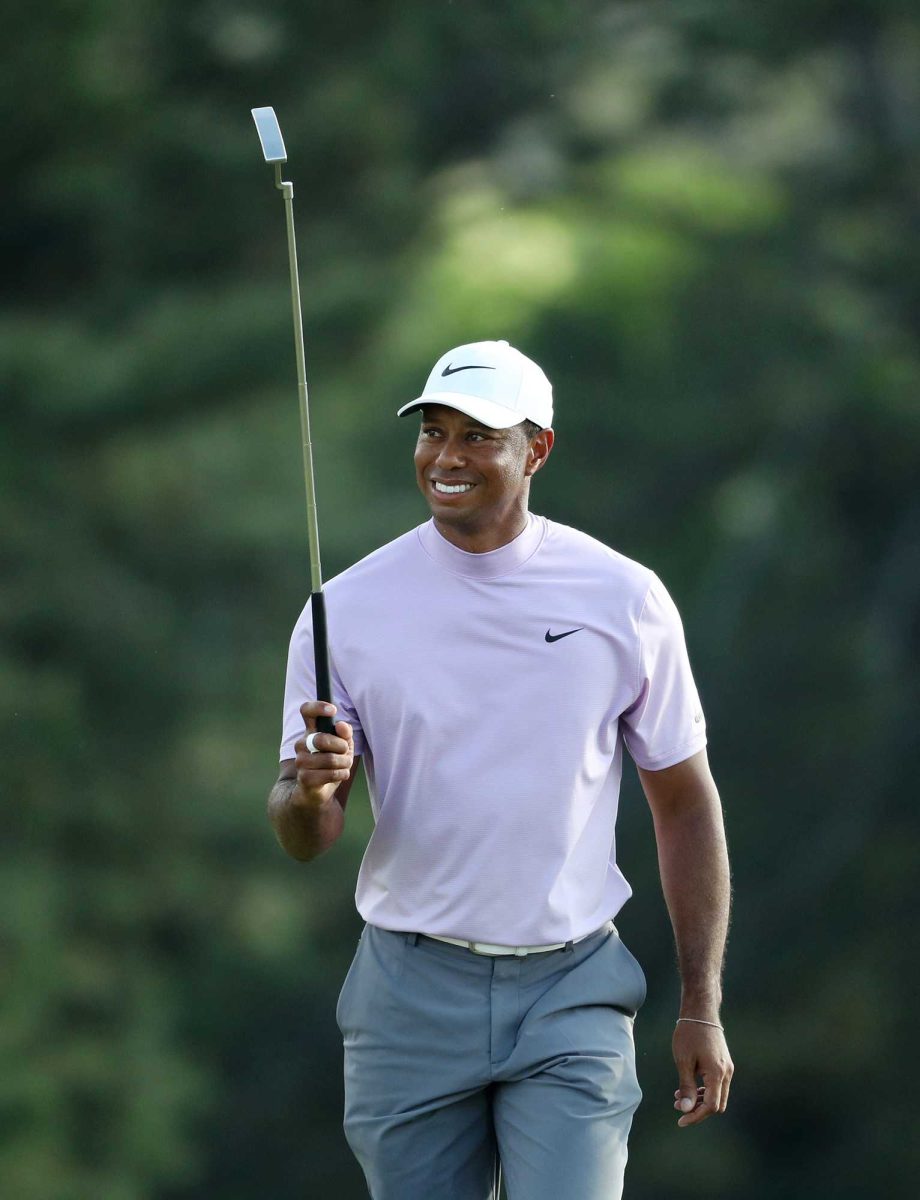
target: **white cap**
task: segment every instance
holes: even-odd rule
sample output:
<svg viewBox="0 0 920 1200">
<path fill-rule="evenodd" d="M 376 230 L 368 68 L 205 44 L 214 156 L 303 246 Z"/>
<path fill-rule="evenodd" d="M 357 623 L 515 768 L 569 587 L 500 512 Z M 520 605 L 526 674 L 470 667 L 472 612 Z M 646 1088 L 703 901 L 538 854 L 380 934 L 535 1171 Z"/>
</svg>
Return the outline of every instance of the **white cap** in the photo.
<svg viewBox="0 0 920 1200">
<path fill-rule="evenodd" d="M 540 367 L 504 340 L 478 342 L 458 347 L 443 355 L 434 366 L 421 396 L 400 408 L 397 415 L 402 416 L 427 404 L 439 404 L 459 410 L 487 427 L 501 429 L 529 420 L 544 428 L 551 427 L 553 418 L 552 387 Z"/>
</svg>

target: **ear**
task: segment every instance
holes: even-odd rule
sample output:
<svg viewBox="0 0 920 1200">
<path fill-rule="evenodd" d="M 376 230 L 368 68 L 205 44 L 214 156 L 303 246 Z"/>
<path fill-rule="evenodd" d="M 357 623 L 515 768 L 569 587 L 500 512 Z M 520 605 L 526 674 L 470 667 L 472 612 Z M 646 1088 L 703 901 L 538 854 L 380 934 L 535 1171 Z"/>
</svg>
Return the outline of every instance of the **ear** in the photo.
<svg viewBox="0 0 920 1200">
<path fill-rule="evenodd" d="M 554 432 L 550 427 L 540 431 L 529 445 L 525 467 L 525 476 L 532 476 L 543 467 L 552 449 L 554 442 Z"/>
</svg>

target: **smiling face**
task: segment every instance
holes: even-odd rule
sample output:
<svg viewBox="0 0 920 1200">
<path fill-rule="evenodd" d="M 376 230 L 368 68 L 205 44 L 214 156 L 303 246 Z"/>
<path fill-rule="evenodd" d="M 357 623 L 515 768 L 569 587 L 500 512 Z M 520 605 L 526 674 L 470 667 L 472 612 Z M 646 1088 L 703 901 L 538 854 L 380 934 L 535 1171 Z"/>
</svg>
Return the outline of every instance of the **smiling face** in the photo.
<svg viewBox="0 0 920 1200">
<path fill-rule="evenodd" d="M 545 462 L 553 445 L 553 430 L 545 429 L 529 440 L 520 425 L 498 430 L 482 425 L 458 410 L 439 405 L 425 406 L 415 453 L 417 483 L 429 505 L 437 527 L 445 538 L 464 550 L 479 553 L 498 548 L 516 538 L 526 525 L 530 478 Z"/>
</svg>

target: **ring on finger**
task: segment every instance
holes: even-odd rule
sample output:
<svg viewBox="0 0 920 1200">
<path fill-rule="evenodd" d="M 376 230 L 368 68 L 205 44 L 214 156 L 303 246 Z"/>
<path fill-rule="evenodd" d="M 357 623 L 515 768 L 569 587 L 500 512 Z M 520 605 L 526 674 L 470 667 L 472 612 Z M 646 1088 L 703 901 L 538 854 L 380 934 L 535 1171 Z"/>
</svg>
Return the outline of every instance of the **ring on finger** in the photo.
<svg viewBox="0 0 920 1200">
<path fill-rule="evenodd" d="M 305 747 L 307 752 L 311 754 L 315 754 L 322 752 L 316 747 L 315 740 L 317 736 L 316 732 L 312 732 L 305 738 Z"/>
</svg>

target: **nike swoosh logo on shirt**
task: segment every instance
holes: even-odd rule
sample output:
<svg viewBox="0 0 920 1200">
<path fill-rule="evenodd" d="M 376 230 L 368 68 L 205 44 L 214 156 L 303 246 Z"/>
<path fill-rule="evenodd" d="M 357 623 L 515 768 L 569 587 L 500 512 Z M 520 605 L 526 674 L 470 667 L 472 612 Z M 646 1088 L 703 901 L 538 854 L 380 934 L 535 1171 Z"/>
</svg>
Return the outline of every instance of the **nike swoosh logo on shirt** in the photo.
<svg viewBox="0 0 920 1200">
<path fill-rule="evenodd" d="M 493 370 L 497 368 L 485 365 L 474 364 L 453 368 L 449 363 L 442 371 L 442 377 L 451 375 L 458 372 L 471 369 L 488 369 Z"/>
<path fill-rule="evenodd" d="M 551 634 L 548 628 L 545 635 L 545 641 L 548 643 L 552 643 L 572 635 L 573 634 L 582 631 L 584 627 L 580 627 L 555 635 Z"/>
</svg>

